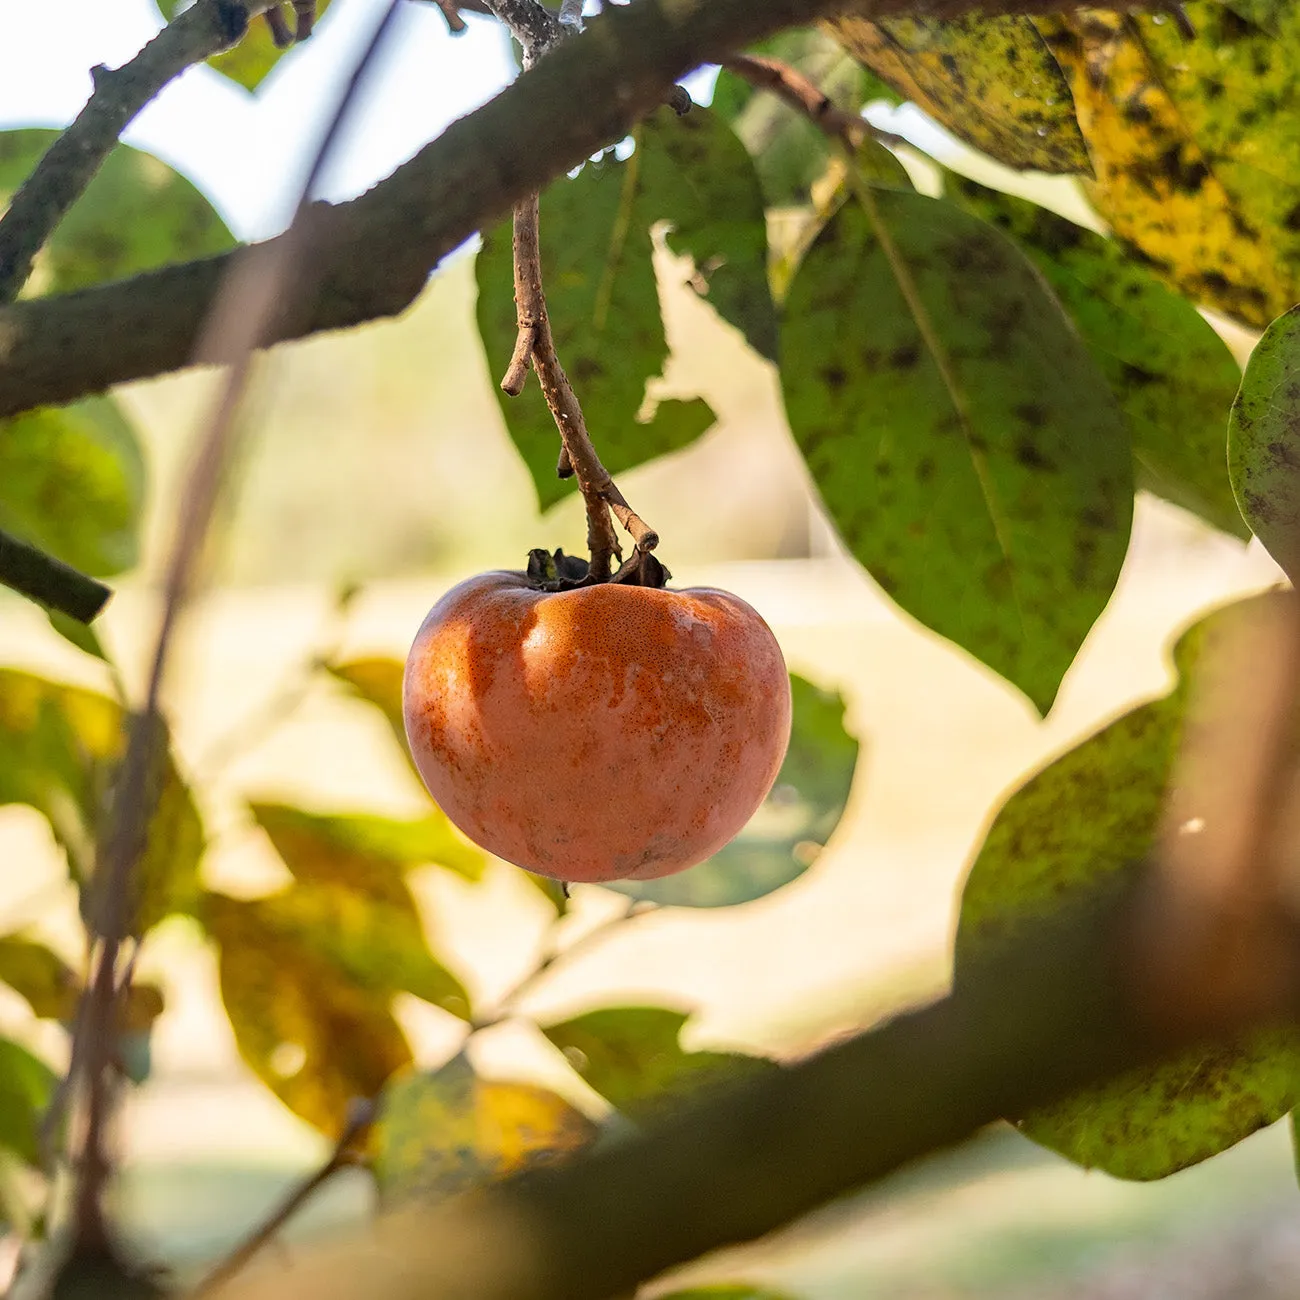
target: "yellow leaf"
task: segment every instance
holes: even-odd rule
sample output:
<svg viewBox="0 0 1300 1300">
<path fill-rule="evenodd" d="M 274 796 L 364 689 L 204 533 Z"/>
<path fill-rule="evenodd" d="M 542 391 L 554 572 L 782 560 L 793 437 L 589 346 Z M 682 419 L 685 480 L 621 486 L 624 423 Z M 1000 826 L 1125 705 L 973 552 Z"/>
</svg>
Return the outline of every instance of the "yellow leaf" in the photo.
<svg viewBox="0 0 1300 1300">
<path fill-rule="evenodd" d="M 1300 19 L 1288 12 L 1288 39 L 1283 40 L 1218 3 L 1187 5 L 1197 38 L 1185 40 L 1173 23 L 1097 11 L 1035 20 L 1069 80 L 1096 177 L 1087 189 L 1100 214 L 1120 237 L 1192 299 L 1251 324 L 1263 325 L 1290 307 L 1300 293 L 1300 132 L 1294 128 L 1300 106 L 1300 61 L 1295 56 Z"/>
<path fill-rule="evenodd" d="M 967 143 L 1009 166 L 1058 173 L 1087 173 L 1089 157 L 1073 111 L 1070 90 L 1048 48 L 1030 20 L 1020 15 L 943 21 L 900 17 L 875 23 L 854 16 L 828 20 L 822 25 L 845 49 L 899 93 Z"/>
<path fill-rule="evenodd" d="M 437 1200 L 452 1196 L 507 1176 L 529 1166 L 570 1153 L 590 1143 L 597 1126 L 556 1094 L 534 1085 L 480 1079 L 463 1055 L 434 1073 L 408 1073 L 392 1081 L 386 1089 L 373 1139 L 374 1168 L 381 1195 L 388 1204 L 414 1197 Z"/>
<path fill-rule="evenodd" d="M 290 1110 L 332 1137 L 342 1132 L 352 1101 L 376 1097 L 390 1075 L 411 1062 L 410 1049 L 388 1006 L 388 996 L 352 982 L 336 965 L 283 929 L 265 900 L 244 901 L 213 894 L 207 896 L 203 919 L 219 946 L 220 988 L 241 1055 L 257 1075 Z"/>
</svg>

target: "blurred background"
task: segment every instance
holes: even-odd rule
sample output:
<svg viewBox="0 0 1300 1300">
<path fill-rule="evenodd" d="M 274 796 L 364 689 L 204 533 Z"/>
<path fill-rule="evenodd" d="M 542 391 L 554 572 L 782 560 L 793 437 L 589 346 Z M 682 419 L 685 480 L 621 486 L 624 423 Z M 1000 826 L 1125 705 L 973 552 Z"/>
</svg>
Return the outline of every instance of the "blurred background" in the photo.
<svg viewBox="0 0 1300 1300">
<path fill-rule="evenodd" d="M 664 390 L 705 395 L 720 422 L 693 447 L 622 477 L 624 493 L 659 530 L 677 585 L 722 585 L 750 601 L 773 626 L 793 670 L 843 695 L 861 752 L 849 807 L 827 849 L 803 877 L 761 900 L 721 911 L 664 910 L 625 926 L 538 985 L 525 1010 L 552 1015 L 638 998 L 693 1011 L 688 1044 L 793 1055 L 945 988 L 959 881 L 998 798 L 1037 764 L 1170 680 L 1165 648 L 1172 633 L 1208 606 L 1278 579 L 1269 558 L 1150 498 L 1140 497 L 1129 559 L 1119 587 L 1044 721 L 1005 683 L 901 614 L 839 548 L 819 513 L 784 421 L 774 372 L 689 293 L 666 291 L 663 304 L 672 353 Z M 542 517 L 529 476 L 506 434 L 474 323 L 473 249 L 452 256 L 404 318 L 279 348 L 260 369 L 253 432 L 208 563 L 208 585 L 186 623 L 167 699 L 178 752 L 195 782 L 211 836 L 205 883 L 254 894 L 285 873 L 262 834 L 240 810 L 248 797 L 340 810 L 419 815 L 426 801 L 377 715 L 307 669 L 328 641 L 343 655 L 403 656 L 424 611 L 452 583 L 482 568 L 519 567 L 533 545 L 582 552 L 585 527 L 572 497 Z M 1206 1164 L 1148 1187 L 1083 1172 L 1002 1128 L 776 1239 L 692 1270 L 690 1276 L 764 1281 L 805 1297 L 1275 1295 L 1300 1273 L 1300 1226 L 1289 1138 L 1279 1125 Z M 241 1063 L 216 992 L 215 960 L 196 926 L 173 918 L 150 937 L 141 970 L 167 989 L 148 1083 L 133 1096 L 119 1135 L 126 1167 L 119 1208 L 146 1254 L 191 1273 L 241 1236 L 326 1149 L 326 1141 L 281 1106 Z M 204 68 L 171 85 L 126 136 L 193 179 L 242 238 L 279 228 L 327 86 L 374 20 L 379 0 L 340 0 L 315 39 L 286 58 L 254 97 Z M 451 39 L 436 8 L 412 6 L 327 181 L 329 197 L 354 195 L 510 78 L 509 49 L 490 23 Z M 151 0 L 50 0 L 8 8 L 0 66 L 0 125 L 63 125 L 83 102 L 91 64 L 126 60 L 159 24 Z M 154 628 L 154 579 L 168 539 L 184 465 L 214 377 L 190 373 L 127 386 L 118 394 L 146 441 L 149 475 L 144 563 L 119 586 L 100 631 L 135 689 Z M 534 963 L 550 909 L 515 869 L 498 864 L 476 885 L 430 868 L 414 880 L 437 949 L 473 991 L 491 999 Z M 26 928 L 77 960 L 75 897 L 45 822 L 28 808 L 0 807 L 0 933 Z M 57 637 L 40 611 L 0 592 L 0 662 L 104 689 L 105 669 Z M 595 1104 L 533 1029 L 507 1022 L 475 1044 L 486 1072 L 547 1082 L 587 1108 Z M 422 1064 L 435 1065 L 456 1049 L 457 1022 L 412 998 L 398 1008 Z M 341 1178 L 288 1233 L 306 1237 L 367 1210 L 365 1181 Z M 60 1063 L 65 1041 L 0 989 L 0 1027 Z M 619 906 L 607 891 L 577 888 L 569 930 L 577 935 Z M 1070 183 L 1018 179 L 1067 209 Z M 361 592 L 338 616 L 337 593 L 350 583 Z M 935 133 L 904 113 L 893 129 Z"/>
</svg>

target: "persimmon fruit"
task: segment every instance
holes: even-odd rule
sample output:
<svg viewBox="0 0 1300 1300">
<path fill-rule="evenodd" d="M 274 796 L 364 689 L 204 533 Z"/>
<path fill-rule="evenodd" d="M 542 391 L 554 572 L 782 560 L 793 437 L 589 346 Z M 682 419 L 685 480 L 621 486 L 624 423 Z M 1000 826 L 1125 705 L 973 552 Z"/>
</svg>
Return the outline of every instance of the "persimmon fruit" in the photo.
<svg viewBox="0 0 1300 1300">
<path fill-rule="evenodd" d="M 554 591 L 523 572 L 488 572 L 464 581 L 441 598 L 427 614 L 407 658 L 403 694 L 405 728 L 415 764 L 434 799 L 463 832 L 491 853 L 540 875 L 574 883 L 653 878 L 682 871 L 705 860 L 735 836 L 765 798 L 776 777 L 788 745 L 791 717 L 789 678 L 779 646 L 760 614 L 738 597 L 714 588 L 674 589 L 607 582 Z"/>
</svg>

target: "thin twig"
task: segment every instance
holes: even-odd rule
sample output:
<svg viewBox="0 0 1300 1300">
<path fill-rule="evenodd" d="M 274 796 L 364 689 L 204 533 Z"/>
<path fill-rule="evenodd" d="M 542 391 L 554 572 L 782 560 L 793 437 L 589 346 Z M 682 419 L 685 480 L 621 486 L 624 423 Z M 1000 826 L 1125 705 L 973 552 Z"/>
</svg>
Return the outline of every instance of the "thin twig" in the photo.
<svg viewBox="0 0 1300 1300">
<path fill-rule="evenodd" d="M 842 141 L 855 151 L 869 137 L 892 147 L 909 144 L 903 137 L 877 129 L 860 116 L 842 110 L 812 81 L 788 63 L 764 56 L 737 54 L 723 59 L 721 66 L 758 88 L 775 94 L 829 136 Z"/>
<path fill-rule="evenodd" d="M 51 556 L 25 541 L 0 530 L 0 582 L 27 597 L 87 625 L 100 613 L 112 594 L 108 586 Z"/>
<path fill-rule="evenodd" d="M 314 1171 L 294 1187 L 274 1210 L 240 1243 L 206 1275 L 190 1294 L 193 1300 L 205 1295 L 238 1273 L 260 1252 L 318 1191 L 338 1173 L 357 1164 L 357 1145 L 375 1121 L 377 1110 L 373 1102 L 367 1101 L 353 1106 L 345 1127 L 329 1157 Z"/>
<path fill-rule="evenodd" d="M 113 1098 L 116 1007 L 129 989 L 129 979 L 117 979 L 118 957 L 133 920 L 132 873 L 142 852 L 158 791 L 157 777 L 167 738 L 159 701 L 174 632 L 186 602 L 236 437 L 238 413 L 257 346 L 263 343 L 289 284 L 297 280 L 300 292 L 318 251 L 318 231 L 311 229 L 309 200 L 363 79 L 398 10 L 400 0 L 392 0 L 343 91 L 315 155 L 287 237 L 238 258 L 216 304 L 198 351 L 198 360 L 229 365 L 225 382 L 210 414 L 187 484 L 165 578 L 161 616 L 143 707 L 131 726 L 105 834 L 98 852 L 90 916 L 97 944 L 90 987 L 79 1010 L 73 1058 L 79 1064 L 86 1092 L 86 1120 L 81 1140 L 73 1207 L 73 1230 L 80 1245 L 101 1246 L 106 1240 L 102 1198 L 111 1170 L 105 1143 L 105 1126 Z"/>
<path fill-rule="evenodd" d="M 514 276 L 519 337 L 504 385 L 525 373 L 516 362 L 525 339 L 530 340 L 532 363 L 557 426 L 567 461 L 573 470 L 586 505 L 592 582 L 603 582 L 610 576 L 613 558 L 622 555 L 609 515 L 610 510 L 632 537 L 639 552 L 654 550 L 659 536 L 631 508 L 601 462 L 588 433 L 580 403 L 558 357 L 545 300 L 542 278 L 539 233 L 539 198 L 536 193 L 514 207 Z"/>
<path fill-rule="evenodd" d="M 159 91 L 187 68 L 235 44 L 245 33 L 251 16 L 266 9 L 271 0 L 199 0 L 150 40 L 132 60 L 117 69 L 95 68 L 92 94 L 72 124 L 58 137 L 14 195 L 7 212 L 0 220 L 0 303 L 14 300 L 31 273 L 34 258 L 64 215 L 89 184 L 127 126 Z"/>
<path fill-rule="evenodd" d="M 481 1019 L 475 1018 L 470 1032 L 477 1032 L 498 1024 L 512 1017 L 520 1001 L 559 963 L 565 963 L 608 937 L 610 932 L 622 926 L 630 920 L 656 909 L 657 905 L 650 901 L 628 898 L 623 909 L 595 925 L 567 946 L 561 947 L 558 943 L 559 918 L 552 923 L 549 941 L 538 963 L 499 999 L 495 1011 Z"/>
</svg>

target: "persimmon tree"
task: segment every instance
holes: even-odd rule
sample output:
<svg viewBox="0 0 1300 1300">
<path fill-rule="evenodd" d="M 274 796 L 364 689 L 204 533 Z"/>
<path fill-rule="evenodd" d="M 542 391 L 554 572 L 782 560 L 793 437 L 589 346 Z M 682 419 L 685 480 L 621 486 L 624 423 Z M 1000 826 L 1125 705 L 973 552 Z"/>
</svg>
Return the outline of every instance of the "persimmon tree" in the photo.
<svg viewBox="0 0 1300 1300">
<path fill-rule="evenodd" d="M 365 1163 L 391 1216 L 382 1235 L 308 1271 L 313 1295 L 609 1296 L 715 1246 L 748 1238 L 1001 1116 L 1074 1162 L 1125 1178 L 1157 1179 L 1222 1151 L 1300 1102 L 1288 793 L 1293 790 L 1296 620 L 1288 594 L 1239 603 L 1187 628 L 1173 648 L 1179 683 L 1027 777 L 996 813 L 964 887 L 951 997 L 795 1066 L 682 1048 L 677 1009 L 612 1004 L 540 1030 L 642 1135 L 584 1155 L 598 1126 L 547 1088 L 480 1077 L 463 1051 L 437 1072 L 417 1072 L 391 1002 L 408 993 L 462 1021 L 464 1041 L 516 1012 L 520 992 L 481 1007 L 427 940 L 406 874 L 427 863 L 476 881 L 487 859 L 433 806 L 418 820 L 248 802 L 293 883 L 260 899 L 233 898 L 204 885 L 205 830 L 192 774 L 172 755 L 157 690 L 223 470 L 243 377 L 256 348 L 404 311 L 449 254 L 477 234 L 478 326 L 509 431 L 545 507 L 582 492 L 591 553 L 579 566 L 537 552 L 556 584 L 665 577 L 652 557 L 672 550 L 616 486 L 622 471 L 692 444 L 714 421 L 703 397 L 645 402 L 668 357 L 654 257 L 666 245 L 691 291 L 777 370 L 791 433 L 840 541 L 899 608 L 998 672 L 1042 714 L 1111 595 L 1127 551 L 1135 490 L 1150 491 L 1237 538 L 1255 535 L 1293 575 L 1300 496 L 1300 135 L 1300 13 L 1282 0 L 1212 0 L 1100 10 L 1026 0 L 641 0 L 594 14 L 525 0 L 437 1 L 453 32 L 470 19 L 507 25 L 526 68 L 515 83 L 354 201 L 304 204 L 285 235 L 242 250 L 201 194 L 161 164 L 115 142 L 136 113 L 170 80 L 203 59 L 250 89 L 329 6 L 240 0 L 163 1 L 161 34 L 121 69 L 96 68 L 88 104 L 67 130 L 0 133 L 0 580 L 46 607 L 55 631 L 104 660 L 93 625 L 114 577 L 136 563 L 145 464 L 113 384 L 217 360 L 229 374 L 181 510 L 151 685 L 143 700 L 0 668 L 0 797 L 46 816 L 81 895 L 88 959 L 79 969 L 27 934 L 0 937 L 0 979 L 71 1036 L 66 1078 L 17 1042 L 0 1041 L 0 1146 L 30 1171 L 4 1213 L 34 1238 L 24 1283 L 146 1281 L 118 1253 L 104 1195 L 113 1173 L 103 1127 L 121 1090 L 144 1077 L 162 991 L 133 978 L 135 952 L 165 917 L 192 916 L 218 951 L 223 1002 L 244 1060 L 285 1105 L 338 1143 L 330 1160 L 216 1275 L 225 1282 L 318 1185 L 344 1164 Z M 838 696 L 792 678 L 793 735 L 773 800 L 710 862 L 662 880 L 610 884 L 628 898 L 613 926 L 655 907 L 726 907 L 782 888 L 806 869 L 845 808 L 857 754 Z M 878 103 L 910 103 L 968 146 L 1012 169 L 1074 177 L 1091 210 L 1087 224 L 961 175 L 868 121 Z M 400 661 L 323 656 L 314 668 L 391 724 L 403 752 Z M 537 879 L 555 914 L 554 941 L 524 989 L 569 957 L 563 890 Z M 1233 707 L 1189 725 L 1201 678 L 1237 684 Z M 1262 332 L 1243 377 L 1212 320 Z M 691 105 L 677 81 L 703 65 L 720 65 L 710 106 Z"/>
</svg>

